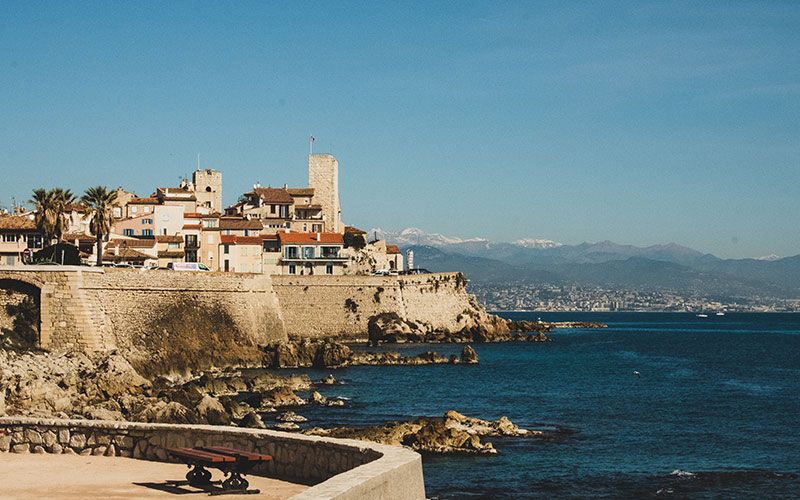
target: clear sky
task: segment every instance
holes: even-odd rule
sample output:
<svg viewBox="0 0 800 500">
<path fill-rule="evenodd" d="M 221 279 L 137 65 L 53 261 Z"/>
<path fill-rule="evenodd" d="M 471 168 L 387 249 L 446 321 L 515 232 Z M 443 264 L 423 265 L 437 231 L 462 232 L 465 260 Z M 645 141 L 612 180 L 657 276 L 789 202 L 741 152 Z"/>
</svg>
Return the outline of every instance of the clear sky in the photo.
<svg viewBox="0 0 800 500">
<path fill-rule="evenodd" d="M 60 186 L 80 193 L 91 185 L 122 186 L 145 197 L 158 186 L 174 186 L 200 164 L 223 172 L 224 202 L 231 203 L 254 184 L 306 186 L 309 135 L 316 136 L 315 152 L 334 154 L 339 161 L 343 218 L 348 225 L 395 230 L 411 226 L 455 236 L 509 241 L 521 238 L 545 238 L 571 244 L 608 239 L 638 246 L 675 242 L 726 258 L 800 254 L 800 2 L 783 2 L 344 2 L 2 2 L 0 21 L 0 206 L 29 199 L 33 188 Z"/>
</svg>

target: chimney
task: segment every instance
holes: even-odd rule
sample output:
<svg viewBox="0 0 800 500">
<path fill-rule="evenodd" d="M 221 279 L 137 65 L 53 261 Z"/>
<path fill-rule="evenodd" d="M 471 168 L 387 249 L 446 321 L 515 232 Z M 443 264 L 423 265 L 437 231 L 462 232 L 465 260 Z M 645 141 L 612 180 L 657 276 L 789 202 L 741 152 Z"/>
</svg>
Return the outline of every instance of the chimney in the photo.
<svg viewBox="0 0 800 500">
<path fill-rule="evenodd" d="M 288 185 L 286 182 L 284 185 L 284 189 L 288 189 Z"/>
<path fill-rule="evenodd" d="M 317 232 L 317 238 L 316 236 L 317 241 L 320 241 L 321 239 L 321 233 Z"/>
</svg>

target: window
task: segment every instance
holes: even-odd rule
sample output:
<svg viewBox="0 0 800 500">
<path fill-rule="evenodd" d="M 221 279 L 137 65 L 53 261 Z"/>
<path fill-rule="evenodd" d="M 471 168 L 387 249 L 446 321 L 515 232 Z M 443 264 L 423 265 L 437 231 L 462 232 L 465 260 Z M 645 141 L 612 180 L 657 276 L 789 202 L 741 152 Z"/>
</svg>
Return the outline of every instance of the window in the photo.
<svg viewBox="0 0 800 500">
<path fill-rule="evenodd" d="M 241 249 L 241 255 L 243 256 L 247 256 L 247 247 L 243 246 Z"/>
<path fill-rule="evenodd" d="M 27 237 L 27 247 L 30 248 L 41 248 L 42 246 L 42 237 L 39 235 L 32 235 L 30 233 Z"/>
<path fill-rule="evenodd" d="M 289 264 L 288 269 L 288 273 L 292 275 L 296 274 L 296 265 L 294 264 Z"/>
<path fill-rule="evenodd" d="M 153 223 L 153 219 L 147 218 L 142 218 L 141 221 L 143 225 L 152 225 Z"/>
<path fill-rule="evenodd" d="M 281 217 L 285 218 L 289 216 L 289 206 L 287 205 L 281 205 L 280 208 L 280 217 Z"/>
<path fill-rule="evenodd" d="M 227 235 L 231 235 L 231 230 L 224 230 L 224 234 Z"/>
<path fill-rule="evenodd" d="M 289 259 L 297 259 L 299 256 L 298 247 L 294 246 L 290 246 L 286 247 L 286 258 Z"/>
<path fill-rule="evenodd" d="M 134 234 L 134 230 L 132 229 L 124 229 L 123 232 L 124 235 L 127 236 L 133 236 Z"/>
<path fill-rule="evenodd" d="M 223 247 L 223 253 L 227 255 L 228 253 L 229 255 L 230 245 L 228 244 L 224 244 Z"/>
<path fill-rule="evenodd" d="M 278 252 L 279 250 L 278 244 L 277 240 L 263 240 L 263 242 L 262 247 L 264 252 Z"/>
<path fill-rule="evenodd" d="M 331 275 L 333 274 L 333 264 L 329 263 L 326 266 L 326 274 Z"/>
<path fill-rule="evenodd" d="M 315 255 L 315 248 L 312 246 L 307 246 L 303 247 L 303 258 L 306 259 L 313 259 Z"/>
<path fill-rule="evenodd" d="M 274 205 L 270 205 L 270 212 L 271 214 L 275 214 L 276 212 L 276 205 L 272 204 Z"/>
<path fill-rule="evenodd" d="M 248 265 L 243 263 L 243 264 L 240 265 L 240 272 L 245 273 L 249 272 L 248 271 Z"/>
<path fill-rule="evenodd" d="M 17 234 L 3 234 L 3 242 L 16 242 L 17 240 Z"/>
<path fill-rule="evenodd" d="M 168 249 L 180 249 L 180 243 L 176 242 L 172 242 L 168 243 Z"/>
<path fill-rule="evenodd" d="M 119 207 L 114 207 L 113 210 L 113 217 L 116 218 L 121 218 L 121 208 Z"/>
<path fill-rule="evenodd" d="M 168 229 L 164 228 L 162 230 L 162 235 L 167 235 L 167 230 Z"/>
<path fill-rule="evenodd" d="M 203 221 L 205 227 L 212 228 L 216 227 L 217 226 L 216 222 L 217 221 L 212 219 L 208 219 Z"/>
<path fill-rule="evenodd" d="M 303 223 L 303 232 L 307 232 L 307 224 L 305 223 Z"/>
<path fill-rule="evenodd" d="M 244 231 L 244 236 L 250 236 L 250 230 L 246 229 Z"/>
<path fill-rule="evenodd" d="M 145 236 L 153 236 L 153 230 L 151 229 L 143 229 L 142 231 L 142 235 Z"/>
<path fill-rule="evenodd" d="M 252 266 L 252 272 L 255 273 L 259 273 L 259 265 L 258 263 L 254 263 Z"/>
<path fill-rule="evenodd" d="M 170 216 L 166 214 L 162 216 L 162 221 L 167 222 L 170 220 L 169 217 Z"/>
<path fill-rule="evenodd" d="M 132 206 L 131 208 L 130 206 L 130 211 L 133 213 L 137 213 L 137 209 L 138 210 L 136 206 Z"/>
<path fill-rule="evenodd" d="M 322 254 L 322 258 L 339 258 L 340 247 L 336 246 L 323 246 L 321 249 Z"/>
<path fill-rule="evenodd" d="M 8 265 L 15 265 L 15 256 L 13 255 L 8 255 L 6 259 L 7 266 Z"/>
<path fill-rule="evenodd" d="M 312 232 L 322 232 L 322 224 L 312 224 Z"/>
<path fill-rule="evenodd" d="M 143 209 L 144 213 L 149 213 L 150 211 L 150 207 L 146 207 L 146 205 Z"/>
</svg>

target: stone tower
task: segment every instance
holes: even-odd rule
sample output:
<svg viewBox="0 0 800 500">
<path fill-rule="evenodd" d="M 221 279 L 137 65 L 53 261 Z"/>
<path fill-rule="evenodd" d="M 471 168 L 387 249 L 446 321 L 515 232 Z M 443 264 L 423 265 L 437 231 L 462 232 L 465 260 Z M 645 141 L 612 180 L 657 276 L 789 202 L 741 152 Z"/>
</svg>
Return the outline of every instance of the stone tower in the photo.
<svg viewBox="0 0 800 500">
<path fill-rule="evenodd" d="M 313 203 L 319 203 L 322 207 L 322 213 L 325 218 L 325 231 L 343 233 L 343 227 L 341 223 L 341 212 L 338 189 L 338 162 L 332 155 L 322 154 L 311 154 L 309 158 L 309 187 L 314 189 Z"/>
<path fill-rule="evenodd" d="M 223 212 L 222 201 L 222 173 L 218 171 L 209 169 L 197 170 L 193 173 L 193 184 L 199 212 L 204 208 L 211 212 Z"/>
</svg>

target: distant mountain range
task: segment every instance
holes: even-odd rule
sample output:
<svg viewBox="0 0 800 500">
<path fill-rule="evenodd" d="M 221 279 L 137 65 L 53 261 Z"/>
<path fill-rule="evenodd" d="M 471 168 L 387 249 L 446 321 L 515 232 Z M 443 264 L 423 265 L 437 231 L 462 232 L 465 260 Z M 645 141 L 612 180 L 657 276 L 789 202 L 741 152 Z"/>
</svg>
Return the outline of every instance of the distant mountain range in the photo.
<svg viewBox="0 0 800 500">
<path fill-rule="evenodd" d="M 548 240 L 526 239 L 508 243 L 496 243 L 482 238 L 464 239 L 427 233 L 412 227 L 399 232 L 389 232 L 378 229 L 371 230 L 367 235 L 400 246 L 402 250 L 414 249 L 416 266 L 435 271 L 461 271 L 474 282 L 482 284 L 544 283 L 659 290 L 732 297 L 769 297 L 800 298 L 800 255 L 784 258 L 770 257 L 758 259 L 723 259 L 672 243 L 642 248 L 608 241 L 567 245 Z"/>
</svg>

